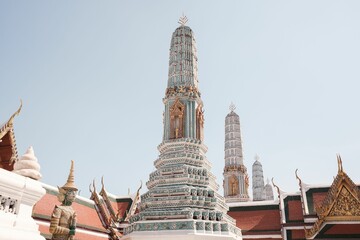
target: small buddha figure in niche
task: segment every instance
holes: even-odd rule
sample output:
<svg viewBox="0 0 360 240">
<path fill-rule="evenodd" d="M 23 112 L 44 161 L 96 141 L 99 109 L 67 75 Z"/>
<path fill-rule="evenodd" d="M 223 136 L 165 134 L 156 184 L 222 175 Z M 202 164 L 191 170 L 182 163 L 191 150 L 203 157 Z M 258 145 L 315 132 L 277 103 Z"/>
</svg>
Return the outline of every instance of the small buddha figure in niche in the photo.
<svg viewBox="0 0 360 240">
<path fill-rule="evenodd" d="M 231 195 L 234 196 L 238 194 L 238 182 L 235 176 L 234 175 L 231 179 L 230 183 L 231 185 L 231 189 L 230 187 L 231 191 Z"/>
<path fill-rule="evenodd" d="M 74 161 L 71 162 L 71 167 L 67 182 L 63 187 L 58 187 L 59 190 L 58 199 L 62 204 L 59 206 L 55 206 L 55 207 L 51 216 L 50 228 L 49 229 L 50 233 L 52 233 L 52 240 L 70 240 L 74 239 L 75 234 L 77 217 L 76 218 L 76 213 L 71 206 L 75 200 L 78 190 L 74 183 Z"/>
</svg>

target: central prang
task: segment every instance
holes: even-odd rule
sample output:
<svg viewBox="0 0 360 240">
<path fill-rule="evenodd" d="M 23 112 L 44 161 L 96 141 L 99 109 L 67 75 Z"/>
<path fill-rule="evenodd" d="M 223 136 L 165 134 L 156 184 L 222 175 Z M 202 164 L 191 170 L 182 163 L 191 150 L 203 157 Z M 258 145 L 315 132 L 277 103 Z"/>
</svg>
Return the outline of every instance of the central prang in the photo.
<svg viewBox="0 0 360 240">
<path fill-rule="evenodd" d="M 236 227 L 234 219 L 227 215 L 228 207 L 225 203 L 224 198 L 218 193 L 219 187 L 214 176 L 211 172 L 211 164 L 206 157 L 207 148 L 203 143 L 204 116 L 203 105 L 198 87 L 197 60 L 194 34 L 183 19 L 181 26 L 176 29 L 172 36 L 170 48 L 168 84 L 163 100 L 164 106 L 164 131 L 162 143 L 158 146 L 159 156 L 154 163 L 156 170 L 150 173 L 149 180 L 146 184 L 149 191 L 141 196 L 141 203 L 139 207 L 139 213 L 131 217 L 129 221 L 131 225 L 125 229 L 124 235 L 132 239 L 147 239 L 151 236 L 156 236 L 156 239 L 172 239 L 176 236 L 186 239 L 190 234 L 192 239 L 214 239 L 214 237 L 221 239 L 241 239 L 241 231 Z"/>
</svg>

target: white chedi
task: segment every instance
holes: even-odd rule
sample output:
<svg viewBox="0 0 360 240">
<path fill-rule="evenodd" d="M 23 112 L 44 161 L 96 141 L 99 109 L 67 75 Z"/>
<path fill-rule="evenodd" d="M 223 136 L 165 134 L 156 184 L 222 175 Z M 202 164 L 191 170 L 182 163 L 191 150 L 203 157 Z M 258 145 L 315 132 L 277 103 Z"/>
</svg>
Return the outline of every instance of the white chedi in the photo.
<svg viewBox="0 0 360 240">
<path fill-rule="evenodd" d="M 25 154 L 19 158 L 19 160 L 15 162 L 13 172 L 23 176 L 38 180 L 42 177 L 39 171 L 40 171 L 40 166 L 36 157 L 34 154 L 34 151 L 32 146 L 30 146 L 27 150 Z"/>
</svg>

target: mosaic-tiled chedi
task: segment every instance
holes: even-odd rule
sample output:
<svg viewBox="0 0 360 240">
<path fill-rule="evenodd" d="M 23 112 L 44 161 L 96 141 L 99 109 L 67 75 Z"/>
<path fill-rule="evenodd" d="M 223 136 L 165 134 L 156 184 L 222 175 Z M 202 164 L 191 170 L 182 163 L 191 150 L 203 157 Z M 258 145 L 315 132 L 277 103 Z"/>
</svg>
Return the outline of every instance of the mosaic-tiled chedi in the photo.
<svg viewBox="0 0 360 240">
<path fill-rule="evenodd" d="M 243 162 L 243 153 L 241 136 L 240 129 L 240 121 L 239 117 L 235 112 L 235 107 L 232 103 L 230 106 L 230 113 L 226 116 L 225 121 L 225 154 L 224 181 L 224 194 L 226 202 L 230 202 L 249 201 L 248 189 L 249 185 L 249 181 L 246 167 Z"/>
<path fill-rule="evenodd" d="M 125 238 L 134 239 L 148 239 L 152 236 L 156 236 L 156 239 L 169 239 L 178 235 L 182 239 L 241 239 L 241 231 L 235 225 L 234 219 L 227 215 L 228 208 L 223 198 L 218 192 L 219 186 L 215 181 L 215 177 L 211 172 L 211 164 L 206 157 L 207 148 L 203 143 L 203 126 L 204 122 L 201 96 L 198 89 L 197 60 L 194 32 L 186 25 L 186 18 L 182 17 L 179 22 L 181 26 L 176 29 L 172 36 L 170 49 L 169 70 L 167 89 L 163 101 L 165 106 L 164 115 L 164 128 L 163 141 L 158 147 L 159 157 L 154 163 L 156 170 L 150 174 L 150 178 L 147 184 L 148 192 L 142 195 L 138 213 L 130 218 L 130 226 L 125 229 Z"/>
</svg>

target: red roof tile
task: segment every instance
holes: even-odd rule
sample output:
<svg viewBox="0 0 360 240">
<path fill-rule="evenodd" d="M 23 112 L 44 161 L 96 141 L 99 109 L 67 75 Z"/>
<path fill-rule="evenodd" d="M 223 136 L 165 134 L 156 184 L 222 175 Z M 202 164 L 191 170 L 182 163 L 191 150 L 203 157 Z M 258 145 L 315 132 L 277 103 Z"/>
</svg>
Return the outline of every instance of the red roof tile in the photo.
<svg viewBox="0 0 360 240">
<path fill-rule="evenodd" d="M 270 209 L 272 210 L 247 210 L 243 211 L 241 210 L 231 211 L 227 213 L 236 220 L 236 225 L 243 231 L 265 230 L 274 231 L 280 231 L 281 228 L 280 223 L 280 215 L 279 210 Z"/>
</svg>

